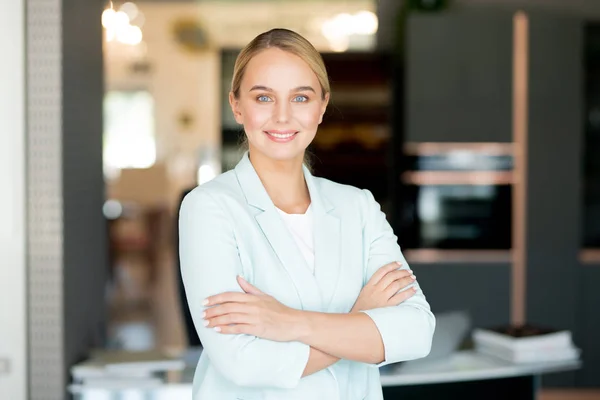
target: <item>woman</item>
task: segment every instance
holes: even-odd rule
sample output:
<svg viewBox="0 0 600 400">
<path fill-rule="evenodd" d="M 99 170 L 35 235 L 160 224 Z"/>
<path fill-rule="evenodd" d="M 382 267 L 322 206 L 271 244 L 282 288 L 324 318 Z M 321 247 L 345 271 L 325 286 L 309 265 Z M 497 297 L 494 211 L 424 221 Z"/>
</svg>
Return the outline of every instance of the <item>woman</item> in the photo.
<svg viewBox="0 0 600 400">
<path fill-rule="evenodd" d="M 257 36 L 241 53 L 236 61 L 229 100 L 236 120 L 245 127 L 249 149 L 234 169 L 195 189 L 184 199 L 180 212 L 180 251 L 182 275 L 195 325 L 204 347 L 194 378 L 194 399 L 382 399 L 378 366 L 428 355 L 436 321 L 397 244 L 397 239 L 370 192 L 313 176 L 303 163 L 306 149 L 313 139 L 326 109 L 330 94 L 326 71 L 320 55 L 306 39 L 289 30 L 275 29 Z"/>
</svg>

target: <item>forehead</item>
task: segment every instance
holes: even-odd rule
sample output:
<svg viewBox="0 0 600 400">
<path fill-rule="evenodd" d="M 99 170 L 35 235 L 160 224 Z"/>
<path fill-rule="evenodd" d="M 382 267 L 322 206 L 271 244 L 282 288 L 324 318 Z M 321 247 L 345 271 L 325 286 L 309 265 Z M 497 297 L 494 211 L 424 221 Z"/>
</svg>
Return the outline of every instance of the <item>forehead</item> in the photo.
<svg viewBox="0 0 600 400">
<path fill-rule="evenodd" d="M 269 48 L 258 53 L 248 62 L 242 82 L 242 86 L 262 85 L 277 89 L 302 86 L 313 86 L 317 91 L 319 86 L 318 79 L 316 75 L 305 61 L 293 54 L 276 48 Z"/>
</svg>

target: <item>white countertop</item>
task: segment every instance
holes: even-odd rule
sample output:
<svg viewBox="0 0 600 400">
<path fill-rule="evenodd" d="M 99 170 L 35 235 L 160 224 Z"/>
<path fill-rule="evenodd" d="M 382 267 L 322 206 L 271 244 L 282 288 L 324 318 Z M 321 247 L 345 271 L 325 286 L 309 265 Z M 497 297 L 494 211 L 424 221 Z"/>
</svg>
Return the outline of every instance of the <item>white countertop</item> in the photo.
<svg viewBox="0 0 600 400">
<path fill-rule="evenodd" d="M 439 360 L 421 360 L 400 364 L 391 371 L 382 372 L 381 377 L 382 386 L 395 386 L 481 380 L 513 377 L 574 370 L 580 367 L 581 362 L 577 360 L 572 361 L 523 364 L 515 364 L 472 351 L 458 352 L 447 358 Z"/>
<path fill-rule="evenodd" d="M 573 370 L 580 367 L 581 361 L 550 362 L 527 364 L 515 364 L 472 351 L 462 351 L 443 359 L 435 360 L 426 359 L 402 363 L 382 371 L 381 376 L 382 387 L 471 381 L 515 377 Z M 142 392 L 152 392 L 155 399 L 171 399 L 170 394 L 191 393 L 192 388 L 193 368 L 175 375 L 180 378 L 170 382 L 159 383 L 155 381 L 144 384 L 135 383 L 127 379 L 111 381 L 102 381 L 92 384 L 73 384 L 68 389 L 74 394 L 87 394 L 98 391 L 111 392 L 123 390 L 131 391 L 136 389 Z"/>
</svg>

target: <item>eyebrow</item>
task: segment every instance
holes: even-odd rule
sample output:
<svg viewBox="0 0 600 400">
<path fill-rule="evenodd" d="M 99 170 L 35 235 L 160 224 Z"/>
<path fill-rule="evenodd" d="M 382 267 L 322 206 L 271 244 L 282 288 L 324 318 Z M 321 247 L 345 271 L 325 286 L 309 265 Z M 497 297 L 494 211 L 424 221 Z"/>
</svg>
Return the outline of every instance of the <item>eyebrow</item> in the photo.
<svg viewBox="0 0 600 400">
<path fill-rule="evenodd" d="M 292 92 L 311 91 L 316 94 L 316 91 L 310 86 L 300 86 L 291 90 Z M 261 90 L 270 92 L 274 92 L 275 91 L 271 88 L 261 85 L 255 85 L 249 90 L 252 91 L 257 90 Z"/>
</svg>

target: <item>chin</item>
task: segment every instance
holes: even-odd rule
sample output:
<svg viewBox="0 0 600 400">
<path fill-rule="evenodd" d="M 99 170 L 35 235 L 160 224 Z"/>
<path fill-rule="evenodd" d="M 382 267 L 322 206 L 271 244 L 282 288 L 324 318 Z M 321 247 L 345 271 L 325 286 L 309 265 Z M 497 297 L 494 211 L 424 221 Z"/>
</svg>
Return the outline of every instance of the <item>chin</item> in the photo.
<svg viewBox="0 0 600 400">
<path fill-rule="evenodd" d="M 266 138 L 263 133 L 261 136 L 248 138 L 256 140 L 250 140 L 250 148 L 251 152 L 260 153 L 260 157 L 264 157 L 270 159 L 280 161 L 290 161 L 298 158 L 302 159 L 305 151 L 314 136 L 307 141 L 308 137 L 303 137 L 301 133 L 291 141 L 286 143 L 278 143 Z"/>
<path fill-rule="evenodd" d="M 287 147 L 273 148 L 273 146 L 261 146 L 251 148 L 251 152 L 253 150 L 261 154 L 261 156 L 274 160 L 281 161 L 290 161 L 299 158 L 303 158 L 304 152 L 307 147 Z"/>
<path fill-rule="evenodd" d="M 288 161 L 303 157 L 304 151 L 306 149 L 301 149 L 299 150 L 283 150 L 267 151 L 263 153 L 266 157 L 276 160 L 281 161 Z"/>
</svg>

